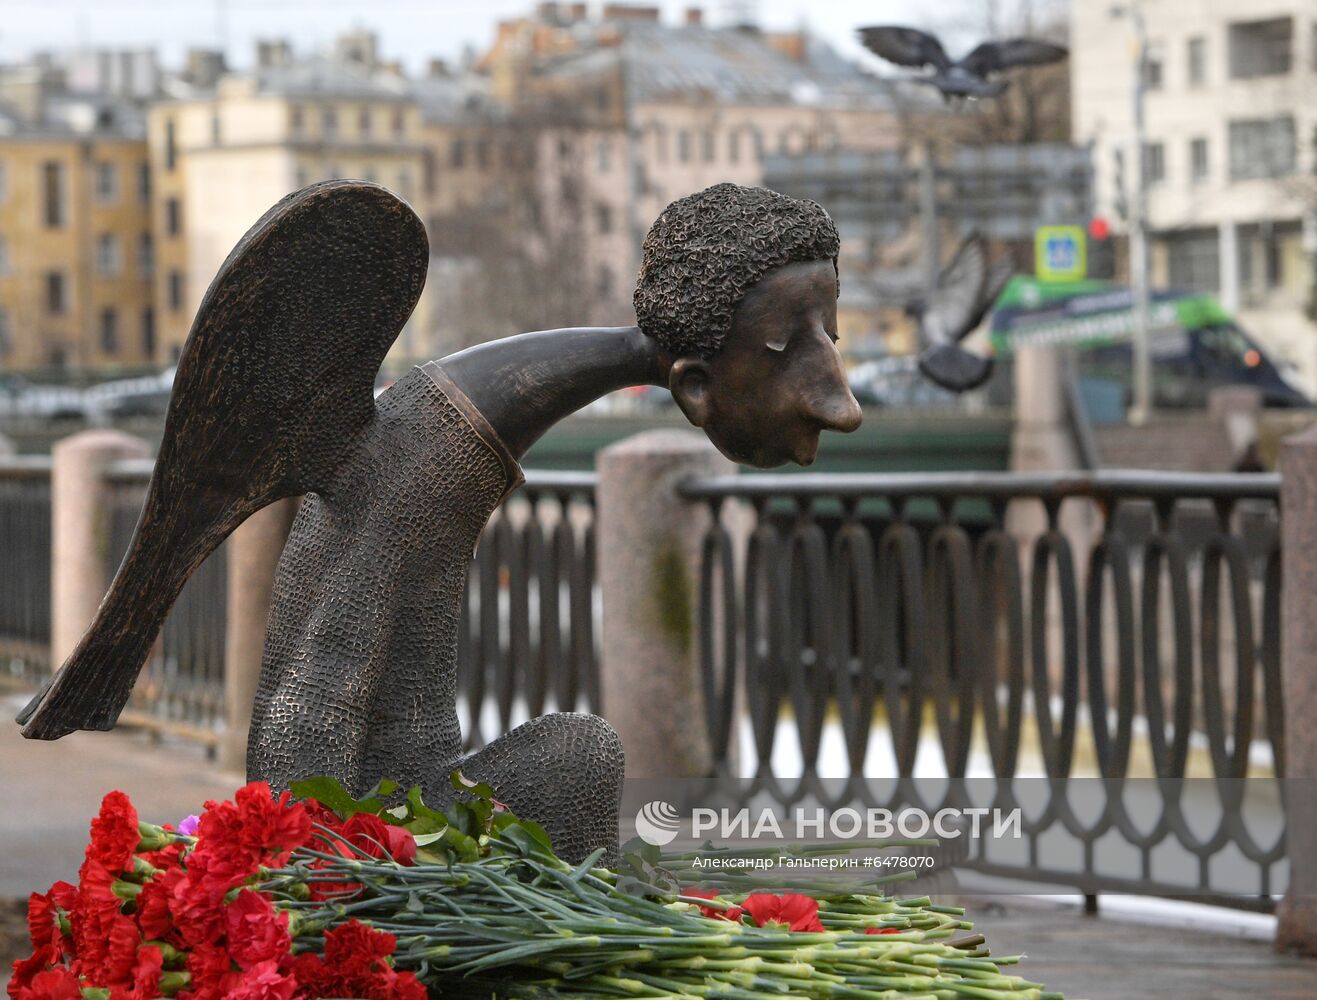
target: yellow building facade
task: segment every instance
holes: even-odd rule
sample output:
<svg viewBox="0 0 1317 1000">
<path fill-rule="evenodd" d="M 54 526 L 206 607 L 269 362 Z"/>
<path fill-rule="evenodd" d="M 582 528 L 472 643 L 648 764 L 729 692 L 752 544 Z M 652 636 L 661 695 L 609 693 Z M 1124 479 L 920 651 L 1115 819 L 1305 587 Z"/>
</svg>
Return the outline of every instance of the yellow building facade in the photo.
<svg viewBox="0 0 1317 1000">
<path fill-rule="evenodd" d="M 155 180 L 152 215 L 159 259 L 155 284 L 163 359 L 177 356 L 207 287 L 230 250 L 265 211 L 286 194 L 314 182 L 338 177 L 364 179 L 384 185 L 411 203 L 424 218 L 424 159 L 419 139 L 419 111 L 410 99 L 363 85 L 313 83 L 284 86 L 256 74 L 223 78 L 213 96 L 155 104 L 149 112 L 148 129 L 152 172 Z M 399 340 L 395 353 L 416 358 L 425 355 L 425 310 L 420 307 Z"/>
<path fill-rule="evenodd" d="M 0 366 L 11 371 L 141 368 L 155 360 L 158 342 L 152 287 L 154 244 L 150 215 L 150 175 L 145 141 L 121 136 L 21 129 L 0 139 Z"/>
</svg>

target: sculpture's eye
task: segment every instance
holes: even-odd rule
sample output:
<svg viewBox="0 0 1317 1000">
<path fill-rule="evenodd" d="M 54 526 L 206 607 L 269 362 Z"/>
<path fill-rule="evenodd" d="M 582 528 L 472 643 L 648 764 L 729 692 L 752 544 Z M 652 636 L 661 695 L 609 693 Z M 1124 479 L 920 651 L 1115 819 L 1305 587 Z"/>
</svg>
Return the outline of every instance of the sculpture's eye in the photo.
<svg viewBox="0 0 1317 1000">
<path fill-rule="evenodd" d="M 766 346 L 771 350 L 775 352 L 783 352 L 790 340 L 790 333 L 781 331 L 770 336 L 766 341 Z"/>
</svg>

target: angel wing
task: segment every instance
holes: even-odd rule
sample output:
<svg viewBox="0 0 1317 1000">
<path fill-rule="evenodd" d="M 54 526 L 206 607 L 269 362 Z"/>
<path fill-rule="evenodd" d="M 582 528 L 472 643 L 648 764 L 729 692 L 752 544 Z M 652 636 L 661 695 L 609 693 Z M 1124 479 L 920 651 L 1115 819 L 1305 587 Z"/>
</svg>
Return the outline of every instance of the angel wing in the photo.
<svg viewBox="0 0 1317 1000">
<path fill-rule="evenodd" d="M 894 26 L 871 26 L 858 29 L 858 34 L 862 43 L 871 51 L 882 58 L 899 65 L 918 68 L 931 65 L 941 72 L 948 69 L 951 63 L 940 41 L 934 36 L 913 28 Z"/>
<path fill-rule="evenodd" d="M 991 74 L 1016 66 L 1049 64 L 1065 59 L 1069 53 L 1065 46 L 1028 38 L 1015 38 L 1006 40 L 982 43 L 973 50 L 960 62 L 961 66 L 973 75 L 984 78 Z"/>
<path fill-rule="evenodd" d="M 355 181 L 330 181 L 308 187 L 281 200 L 250 229 L 222 265 L 203 300 L 179 360 L 161 446 L 143 510 L 128 551 L 92 623 L 67 661 L 18 717 L 28 738 L 54 739 L 78 729 L 111 729 L 123 708 L 166 615 L 188 577 L 245 518 L 277 499 L 328 488 L 354 434 L 374 417 L 373 384 L 379 365 L 418 301 L 428 265 L 428 242 L 421 222 L 406 204 L 378 185 Z"/>
<path fill-rule="evenodd" d="M 927 340 L 932 343 L 955 343 L 974 327 L 969 324 L 979 306 L 985 283 L 987 271 L 986 251 L 978 234 L 972 234 L 961 244 L 949 265 L 941 272 L 924 312 L 923 325 Z"/>
</svg>

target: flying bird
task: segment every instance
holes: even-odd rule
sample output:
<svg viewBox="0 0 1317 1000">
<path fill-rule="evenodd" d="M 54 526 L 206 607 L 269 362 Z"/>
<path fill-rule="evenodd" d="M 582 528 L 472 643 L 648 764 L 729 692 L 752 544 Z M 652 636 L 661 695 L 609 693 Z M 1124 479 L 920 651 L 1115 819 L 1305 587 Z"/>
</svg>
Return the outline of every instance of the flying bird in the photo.
<svg viewBox="0 0 1317 1000">
<path fill-rule="evenodd" d="M 931 293 L 907 303 L 906 312 L 918 322 L 918 336 L 923 347 L 918 360 L 919 371 L 938 385 L 956 392 L 963 392 L 981 385 L 993 372 L 993 359 L 974 354 L 960 346 L 960 342 L 978 327 L 1011 276 L 1011 267 L 1003 262 L 990 269 L 985 244 L 979 234 L 972 234 L 961 244 L 949 265 L 941 272 Z"/>
<path fill-rule="evenodd" d="M 1044 65 L 1064 60 L 1068 55 L 1067 47 L 1035 39 L 1021 38 L 983 42 L 962 59 L 955 61 L 950 59 L 938 38 L 918 29 L 895 26 L 871 26 L 858 29 L 860 40 L 871 51 L 883 59 L 898 65 L 920 69 L 932 67 L 932 74 L 911 78 L 936 87 L 948 101 L 954 98 L 974 99 L 1000 96 L 1008 88 L 1005 81 L 988 79 L 993 75 L 1015 66 Z"/>
</svg>

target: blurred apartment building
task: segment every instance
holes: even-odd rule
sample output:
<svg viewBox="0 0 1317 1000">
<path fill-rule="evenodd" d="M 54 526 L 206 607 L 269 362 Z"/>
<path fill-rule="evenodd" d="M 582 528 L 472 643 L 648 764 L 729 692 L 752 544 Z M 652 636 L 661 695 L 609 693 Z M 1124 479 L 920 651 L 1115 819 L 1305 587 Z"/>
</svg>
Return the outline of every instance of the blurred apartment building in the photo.
<svg viewBox="0 0 1317 1000">
<path fill-rule="evenodd" d="M 567 258 L 580 322 L 631 323 L 630 297 L 645 231 L 669 201 L 721 181 L 759 185 L 768 156 L 834 149 L 886 150 L 901 144 L 907 118 L 929 107 L 907 88 L 862 72 L 808 32 L 772 33 L 744 23 L 710 27 L 699 8 L 688 9 L 679 23 L 664 23 L 657 8 L 607 4 L 593 17 L 583 3 L 541 3 L 532 14 L 500 23 L 493 44 L 472 66 L 485 88 L 457 102 L 449 90 L 420 91 L 429 145 L 435 156 L 432 238 L 446 254 L 471 252 L 445 238 L 444 229 L 473 207 L 511 208 L 518 224 L 550 233 L 546 262 Z M 509 176 L 530 173 L 531 185 L 509 183 Z M 501 205 L 512 191 L 521 205 Z"/>
<path fill-rule="evenodd" d="M 500 25 L 488 49 L 452 68 L 436 61 L 425 75 L 411 78 L 380 55 L 371 32 L 346 34 L 327 53 L 305 54 L 278 40 L 259 43 L 251 68 L 230 72 L 217 52 L 192 51 L 180 72 L 162 72 L 151 52 L 94 50 L 36 57 L 29 65 L 0 67 L 0 367 L 23 370 L 159 366 L 177 356 L 205 290 L 230 249 L 261 214 L 286 193 L 318 180 L 349 176 L 380 182 L 408 200 L 427 223 L 433 254 L 427 291 L 392 354 L 394 361 L 438 356 L 471 341 L 561 323 L 631 323 L 631 292 L 644 233 L 667 202 L 721 180 L 761 184 L 768 157 L 834 150 L 881 150 L 898 146 L 910 117 L 928 111 L 929 101 L 859 70 L 807 32 L 773 33 L 745 23 L 710 26 L 696 8 L 668 24 L 653 7 L 548 3 Z"/>
<path fill-rule="evenodd" d="M 7 369 L 87 367 L 140 363 L 156 356 L 157 328 L 152 286 L 154 243 L 150 222 L 151 185 L 142 98 L 154 92 L 158 75 L 150 53 L 124 52 L 111 54 L 73 53 L 62 62 L 46 56 L 26 66 L 0 68 L 0 366 Z"/>
<path fill-rule="evenodd" d="M 1305 310 L 1313 293 L 1317 228 L 1317 5 L 1310 0 L 1134 0 L 1142 17 L 1147 56 L 1144 72 L 1145 145 L 1135 156 L 1133 115 L 1136 66 L 1131 53 L 1138 26 L 1127 4 L 1114 6 L 1107 0 L 1074 0 L 1072 7 L 1072 91 L 1075 141 L 1093 142 L 1099 212 L 1121 221 L 1139 169 L 1146 188 L 1153 285 L 1212 292 L 1275 352 L 1296 365 L 1309 391 L 1317 389 L 1317 336 Z"/>
<path fill-rule="evenodd" d="M 343 37 L 332 54 L 295 59 L 287 42 L 261 43 L 252 71 L 219 75 L 213 84 L 188 95 L 152 104 L 148 117 L 148 143 L 154 180 L 153 227 L 157 237 L 156 299 L 160 308 L 159 337 L 163 357 L 180 349 L 203 295 L 221 264 L 249 227 L 284 195 L 314 182 L 338 177 L 357 178 L 382 184 L 415 204 L 423 181 L 425 158 L 419 139 L 419 113 L 400 69 L 379 61 L 373 36 L 362 33 Z M 425 317 L 421 308 L 400 337 L 398 349 L 410 354 L 420 348 L 414 341 Z"/>
</svg>

